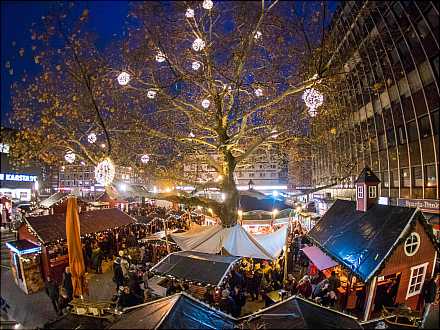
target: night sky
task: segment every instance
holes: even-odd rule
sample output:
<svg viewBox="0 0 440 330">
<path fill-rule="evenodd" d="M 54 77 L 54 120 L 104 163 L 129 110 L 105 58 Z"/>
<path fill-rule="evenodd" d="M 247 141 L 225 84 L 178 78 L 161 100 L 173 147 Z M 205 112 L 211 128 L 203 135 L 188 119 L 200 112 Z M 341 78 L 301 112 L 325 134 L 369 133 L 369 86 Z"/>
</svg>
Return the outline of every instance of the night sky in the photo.
<svg viewBox="0 0 440 330">
<path fill-rule="evenodd" d="M 1 71 L 1 126 L 10 126 L 8 122 L 7 116 L 10 111 L 10 87 L 12 82 L 20 79 L 24 69 L 31 77 L 41 69 L 34 62 L 31 49 L 32 44 L 31 35 L 29 31 L 33 22 L 38 23 L 41 21 L 41 17 L 47 14 L 56 3 L 53 1 L 1 1 L 1 60 L 2 64 Z M 129 6 L 127 1 L 79 1 L 74 3 L 79 14 L 87 7 L 90 13 L 90 19 L 89 26 L 97 32 L 100 37 L 98 44 L 101 47 L 105 46 L 112 38 L 119 37 L 124 33 L 124 22 L 127 15 Z M 10 75 L 9 69 L 5 67 L 7 61 L 9 61 L 14 74 Z M 24 48 L 25 52 L 22 58 L 19 54 L 20 48 Z"/>
</svg>

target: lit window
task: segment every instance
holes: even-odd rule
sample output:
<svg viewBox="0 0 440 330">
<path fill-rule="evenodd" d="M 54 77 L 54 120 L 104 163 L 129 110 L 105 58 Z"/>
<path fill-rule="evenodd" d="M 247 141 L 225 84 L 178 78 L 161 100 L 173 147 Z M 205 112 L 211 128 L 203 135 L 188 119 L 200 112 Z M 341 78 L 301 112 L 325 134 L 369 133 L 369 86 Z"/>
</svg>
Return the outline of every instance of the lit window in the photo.
<svg viewBox="0 0 440 330">
<path fill-rule="evenodd" d="M 411 256 L 415 255 L 420 245 L 420 235 L 415 232 L 413 232 L 406 240 L 404 246 L 405 253 L 407 256 Z"/>
<path fill-rule="evenodd" d="M 357 190 L 358 192 L 358 198 L 363 198 L 364 196 L 363 186 L 358 186 Z"/>
<path fill-rule="evenodd" d="M 410 297 L 414 296 L 420 293 L 422 288 L 423 283 L 424 283 L 428 262 L 421 265 L 415 266 L 411 268 L 411 273 L 410 280 L 406 296 L 406 299 Z"/>
<path fill-rule="evenodd" d="M 376 198 L 377 194 L 377 187 L 375 186 L 369 186 L 368 189 L 369 194 L 369 198 Z"/>
</svg>

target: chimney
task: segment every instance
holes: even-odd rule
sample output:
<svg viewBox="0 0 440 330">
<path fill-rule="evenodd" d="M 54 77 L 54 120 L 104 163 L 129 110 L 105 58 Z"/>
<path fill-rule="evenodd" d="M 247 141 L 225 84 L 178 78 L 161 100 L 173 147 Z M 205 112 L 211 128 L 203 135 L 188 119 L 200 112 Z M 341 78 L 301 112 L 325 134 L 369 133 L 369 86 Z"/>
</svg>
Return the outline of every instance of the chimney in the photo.
<svg viewBox="0 0 440 330">
<path fill-rule="evenodd" d="M 366 212 L 371 206 L 377 204 L 378 198 L 378 185 L 380 181 L 376 175 L 372 171 L 367 165 L 361 173 L 355 182 L 356 184 L 356 211 Z"/>
</svg>

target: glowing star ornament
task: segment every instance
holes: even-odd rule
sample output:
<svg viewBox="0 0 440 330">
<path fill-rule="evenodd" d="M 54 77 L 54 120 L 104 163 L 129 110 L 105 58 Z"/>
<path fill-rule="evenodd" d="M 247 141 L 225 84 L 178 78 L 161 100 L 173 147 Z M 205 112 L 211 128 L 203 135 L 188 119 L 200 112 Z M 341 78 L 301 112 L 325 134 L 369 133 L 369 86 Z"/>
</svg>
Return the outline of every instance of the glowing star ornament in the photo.
<svg viewBox="0 0 440 330">
<path fill-rule="evenodd" d="M 202 6 L 203 8 L 207 10 L 211 10 L 213 7 L 213 1 L 209 0 L 204 0 Z"/>
<path fill-rule="evenodd" d="M 202 107 L 206 109 L 209 108 L 210 104 L 210 101 L 208 99 L 204 99 L 201 104 L 202 104 Z"/>
<path fill-rule="evenodd" d="M 259 40 L 261 38 L 262 34 L 260 31 L 256 31 L 254 37 L 255 40 Z"/>
<path fill-rule="evenodd" d="M 192 62 L 192 69 L 196 71 L 200 69 L 201 65 L 200 62 L 196 61 Z"/>
<path fill-rule="evenodd" d="M 151 99 L 154 99 L 156 96 L 157 92 L 153 90 L 149 90 L 147 93 L 147 97 Z"/>
<path fill-rule="evenodd" d="M 306 89 L 304 93 L 303 94 L 302 98 L 306 105 L 309 109 L 309 115 L 312 117 L 316 116 L 317 112 L 317 108 L 321 106 L 323 103 L 323 95 L 317 90 L 313 88 L 309 89 Z"/>
<path fill-rule="evenodd" d="M 187 8 L 185 15 L 188 18 L 194 18 L 194 10 L 191 8 Z"/>
<path fill-rule="evenodd" d="M 130 80 L 130 75 L 126 72 L 124 71 L 119 74 L 117 78 L 118 83 L 122 86 L 124 86 L 128 84 Z"/>
<path fill-rule="evenodd" d="M 166 59 L 164 54 L 160 51 L 159 50 L 155 57 L 155 60 L 160 63 L 165 61 Z"/>
<path fill-rule="evenodd" d="M 196 51 L 200 51 L 204 49 L 205 47 L 205 43 L 202 39 L 198 38 L 196 39 L 195 39 L 192 45 L 192 48 Z"/>
<path fill-rule="evenodd" d="M 96 134 L 94 133 L 90 133 L 87 137 L 88 142 L 92 144 L 96 142 L 97 138 Z"/>
<path fill-rule="evenodd" d="M 263 96 L 263 90 L 261 88 L 257 88 L 256 90 L 255 88 L 255 92 L 254 90 L 256 96 L 259 97 Z"/>
<path fill-rule="evenodd" d="M 70 151 L 65 154 L 64 159 L 70 164 L 74 163 L 75 159 L 76 159 L 76 155 L 72 152 L 71 153 Z"/>
<path fill-rule="evenodd" d="M 150 159 L 148 154 L 146 154 L 141 157 L 141 162 L 144 164 L 148 163 Z"/>
<path fill-rule="evenodd" d="M 106 158 L 100 162 L 95 168 L 95 180 L 100 184 L 106 186 L 110 185 L 113 181 L 115 174 L 115 167 L 113 163 L 110 158 Z"/>
</svg>

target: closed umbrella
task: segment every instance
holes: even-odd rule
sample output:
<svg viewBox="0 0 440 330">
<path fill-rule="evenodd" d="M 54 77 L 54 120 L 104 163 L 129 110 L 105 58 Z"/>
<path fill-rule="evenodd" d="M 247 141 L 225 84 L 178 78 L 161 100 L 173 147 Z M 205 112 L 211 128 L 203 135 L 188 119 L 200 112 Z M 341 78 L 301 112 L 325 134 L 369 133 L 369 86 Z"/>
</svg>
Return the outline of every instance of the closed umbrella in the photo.
<svg viewBox="0 0 440 330">
<path fill-rule="evenodd" d="M 84 264 L 82 248 L 80 237 L 80 223 L 76 197 L 68 197 L 68 200 L 66 214 L 66 232 L 70 269 L 72 276 L 73 292 L 74 296 L 83 296 L 85 288 L 84 285 L 85 268 Z"/>
</svg>

